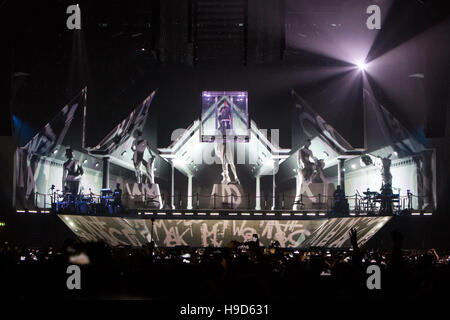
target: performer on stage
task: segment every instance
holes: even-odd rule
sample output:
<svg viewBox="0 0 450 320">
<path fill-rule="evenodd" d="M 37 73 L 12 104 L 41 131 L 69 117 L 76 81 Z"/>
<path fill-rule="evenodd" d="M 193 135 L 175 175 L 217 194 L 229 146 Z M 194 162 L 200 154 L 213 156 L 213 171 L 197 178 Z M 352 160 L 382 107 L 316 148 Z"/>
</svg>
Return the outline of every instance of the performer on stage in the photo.
<svg viewBox="0 0 450 320">
<path fill-rule="evenodd" d="M 116 189 L 114 191 L 114 202 L 116 206 L 122 206 L 122 189 L 120 187 L 120 183 L 117 183 L 116 185 Z"/>
<path fill-rule="evenodd" d="M 151 150 L 148 145 L 147 140 L 142 137 L 142 133 L 139 129 L 137 132 L 137 137 L 134 141 L 131 147 L 132 151 L 134 152 L 133 157 L 133 161 L 135 169 L 136 178 L 138 183 L 142 183 L 142 178 L 141 167 L 142 163 L 145 167 L 145 175 L 147 176 L 149 183 L 154 184 L 154 176 L 153 171 L 155 156 Z M 150 155 L 148 161 L 144 160 L 144 155 L 146 148 Z"/>
<path fill-rule="evenodd" d="M 63 165 L 62 189 L 63 190 L 67 190 L 74 195 L 78 195 L 79 191 L 80 182 L 81 178 L 84 173 L 84 171 L 81 165 L 78 160 L 74 159 L 73 151 L 71 148 L 67 148 L 65 154 L 66 158 L 68 159 Z"/>
<path fill-rule="evenodd" d="M 380 213 L 383 214 L 392 214 L 393 212 L 393 195 L 392 188 L 390 184 L 384 184 L 381 189 L 380 200 L 381 198 Z"/>
<path fill-rule="evenodd" d="M 120 183 L 117 183 L 116 185 L 116 189 L 114 190 L 113 197 L 114 200 L 113 205 L 114 203 L 113 212 L 115 213 L 123 211 L 122 202 L 122 190 L 120 187 Z"/>
</svg>

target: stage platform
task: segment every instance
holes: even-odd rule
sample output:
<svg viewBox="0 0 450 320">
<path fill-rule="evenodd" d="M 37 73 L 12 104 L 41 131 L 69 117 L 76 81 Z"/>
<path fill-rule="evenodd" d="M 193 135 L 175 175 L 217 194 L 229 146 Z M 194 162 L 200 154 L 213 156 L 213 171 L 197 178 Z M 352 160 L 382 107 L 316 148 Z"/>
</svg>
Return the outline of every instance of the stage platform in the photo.
<svg viewBox="0 0 450 320">
<path fill-rule="evenodd" d="M 345 214 L 338 214 L 323 210 L 259 210 L 237 209 L 154 209 L 145 208 L 141 209 L 129 209 L 112 213 L 106 211 L 100 212 L 82 212 L 75 210 L 45 210 L 45 213 L 51 213 L 59 215 L 94 216 L 103 217 L 116 217 L 132 219 L 151 219 L 166 220 L 175 219 L 228 220 L 311 220 L 335 218 L 370 217 L 390 217 L 394 215 L 383 214 L 376 212 L 363 212 L 351 211 Z M 426 213 L 414 212 L 409 215 L 431 215 L 431 213 Z"/>
<path fill-rule="evenodd" d="M 137 210 L 121 214 L 104 214 L 100 215 L 73 213 L 62 213 L 56 214 L 81 241 L 103 241 L 113 246 L 119 245 L 142 246 L 154 240 L 157 246 L 162 247 L 184 246 L 201 247 L 223 247 L 233 240 L 240 242 L 252 241 L 254 233 L 258 235 L 261 246 L 269 246 L 276 240 L 281 247 L 292 248 L 307 248 L 314 247 L 343 248 L 350 247 L 348 233 L 351 228 L 357 228 L 360 246 L 364 244 L 384 226 L 393 217 L 380 215 L 346 216 L 331 216 L 322 211 L 271 211 L 225 210 L 164 210 L 142 211 Z"/>
</svg>

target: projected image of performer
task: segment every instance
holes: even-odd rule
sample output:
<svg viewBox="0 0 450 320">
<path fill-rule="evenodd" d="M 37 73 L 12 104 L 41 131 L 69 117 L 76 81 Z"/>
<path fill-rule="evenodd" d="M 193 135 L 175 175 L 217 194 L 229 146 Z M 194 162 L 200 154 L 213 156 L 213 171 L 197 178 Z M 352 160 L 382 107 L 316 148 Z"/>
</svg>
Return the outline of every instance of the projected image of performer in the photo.
<svg viewBox="0 0 450 320">
<path fill-rule="evenodd" d="M 325 161 L 322 159 L 317 159 L 315 158 L 314 170 L 313 175 L 311 179 L 312 182 L 317 183 L 328 183 L 328 179 L 326 178 L 324 173 Z"/>
<path fill-rule="evenodd" d="M 221 135 L 222 135 L 222 139 L 215 140 L 214 145 L 216 155 L 219 157 L 222 165 L 222 179 L 220 183 L 225 184 L 233 183 L 240 184 L 240 181 L 237 175 L 236 167 L 235 167 L 231 145 L 227 145 L 227 141 L 226 136 L 227 134 L 231 135 L 230 131 L 232 128 L 232 115 L 231 108 L 225 100 L 219 111 L 218 117 L 219 125 L 218 129 Z M 230 167 L 234 177 L 233 181 L 230 176 L 228 167 Z"/>
<path fill-rule="evenodd" d="M 219 130 L 224 137 L 227 133 L 227 130 L 231 130 L 232 128 L 232 123 L 231 125 L 232 119 L 232 114 L 231 109 L 227 102 L 228 101 L 224 101 L 222 106 L 221 107 L 218 115 L 219 125 Z"/>
<path fill-rule="evenodd" d="M 311 145 L 311 140 L 309 139 L 307 140 L 306 140 L 305 144 L 299 151 L 297 162 L 298 170 L 301 174 L 302 178 L 302 183 L 306 183 L 310 182 L 315 168 L 317 159 L 314 157 L 312 152 L 309 148 Z M 313 160 L 315 161 L 311 161 L 311 157 Z"/>
<path fill-rule="evenodd" d="M 381 158 L 381 173 L 383 185 L 392 185 L 392 175 L 390 171 L 391 164 L 391 160 L 390 158 L 392 154 L 389 155 L 389 156 Z"/>
<path fill-rule="evenodd" d="M 149 147 L 146 139 L 142 137 L 142 132 L 138 130 L 137 132 L 137 136 L 132 145 L 131 148 L 134 153 L 133 156 L 133 162 L 135 169 L 136 178 L 138 183 L 143 183 L 143 176 L 141 170 L 141 165 L 144 165 L 145 169 L 145 175 L 148 179 L 149 183 L 154 184 L 154 173 L 153 171 L 155 156 Z M 148 150 L 150 156 L 148 160 L 144 160 L 144 156 L 145 150 Z"/>
<path fill-rule="evenodd" d="M 76 196 L 79 192 L 80 181 L 84 172 L 82 167 L 78 160 L 74 159 L 73 151 L 71 148 L 67 148 L 65 154 L 66 158 L 68 159 L 63 165 L 62 190 L 69 190 L 67 191 Z"/>
</svg>

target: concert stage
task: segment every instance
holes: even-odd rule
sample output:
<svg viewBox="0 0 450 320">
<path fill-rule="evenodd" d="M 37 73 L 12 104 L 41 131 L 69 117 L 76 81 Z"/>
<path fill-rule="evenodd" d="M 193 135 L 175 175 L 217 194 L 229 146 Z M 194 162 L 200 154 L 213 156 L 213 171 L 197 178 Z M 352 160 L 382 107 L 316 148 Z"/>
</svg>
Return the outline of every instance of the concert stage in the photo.
<svg viewBox="0 0 450 320">
<path fill-rule="evenodd" d="M 154 91 L 101 141 L 94 147 L 85 146 L 86 88 L 72 102 L 65 106 L 53 120 L 25 146 L 17 148 L 15 160 L 15 206 L 18 213 L 54 213 L 83 241 L 102 240 L 111 245 L 141 246 L 153 240 L 157 246 L 226 246 L 231 240 L 250 241 L 256 233 L 264 247 L 276 240 L 281 247 L 305 248 L 314 247 L 344 248 L 350 246 L 348 232 L 352 227 L 357 229 L 361 246 L 365 243 L 396 215 L 414 215 L 431 214 L 435 207 L 435 151 L 427 149 L 404 130 L 401 137 L 378 138 L 389 133 L 384 128 L 393 123 L 402 130 L 401 124 L 368 94 L 366 109 L 375 118 L 390 117 L 391 123 L 373 122 L 367 142 L 377 138 L 377 143 L 358 148 L 352 146 L 299 96 L 291 92 L 298 118 L 293 123 L 292 149 L 281 148 L 276 139 L 279 133 L 261 129 L 248 117 L 247 92 L 202 92 L 201 117 L 184 130 L 172 134 L 173 142 L 167 147 L 157 148 L 151 135 L 154 131 L 148 121 Z"/>
</svg>

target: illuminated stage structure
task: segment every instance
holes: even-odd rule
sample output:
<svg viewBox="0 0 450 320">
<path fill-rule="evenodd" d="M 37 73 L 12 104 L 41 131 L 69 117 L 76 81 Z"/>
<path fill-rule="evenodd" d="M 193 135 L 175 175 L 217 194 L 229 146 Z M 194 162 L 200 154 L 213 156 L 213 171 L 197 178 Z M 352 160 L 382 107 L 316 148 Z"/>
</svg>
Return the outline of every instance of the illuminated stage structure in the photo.
<svg viewBox="0 0 450 320">
<path fill-rule="evenodd" d="M 435 152 L 425 148 L 382 106 L 368 92 L 364 92 L 365 104 L 365 148 L 354 148 L 297 94 L 292 92 L 296 115 L 293 121 L 293 150 L 278 146 L 277 131 L 260 129 L 248 116 L 248 92 L 202 92 L 202 115 L 186 129 L 172 133 L 173 142 L 166 148 L 157 148 L 151 125 L 153 92 L 104 138 L 94 147 L 85 146 L 85 125 L 87 93 L 85 89 L 24 146 L 17 148 L 15 158 L 14 200 L 17 213 L 33 213 L 56 214 L 82 241 L 103 240 L 110 244 L 142 245 L 152 240 L 159 246 L 189 245 L 194 246 L 225 246 L 230 240 L 247 241 L 256 233 L 264 246 L 276 240 L 283 247 L 349 247 L 348 231 L 355 226 L 358 230 L 360 244 L 365 243 L 396 214 L 431 215 L 435 206 Z M 83 169 L 77 173 L 79 194 L 68 193 L 63 175 L 69 176 L 74 173 L 70 166 L 73 160 Z M 73 151 L 73 159 L 64 156 L 69 148 Z"/>
</svg>

